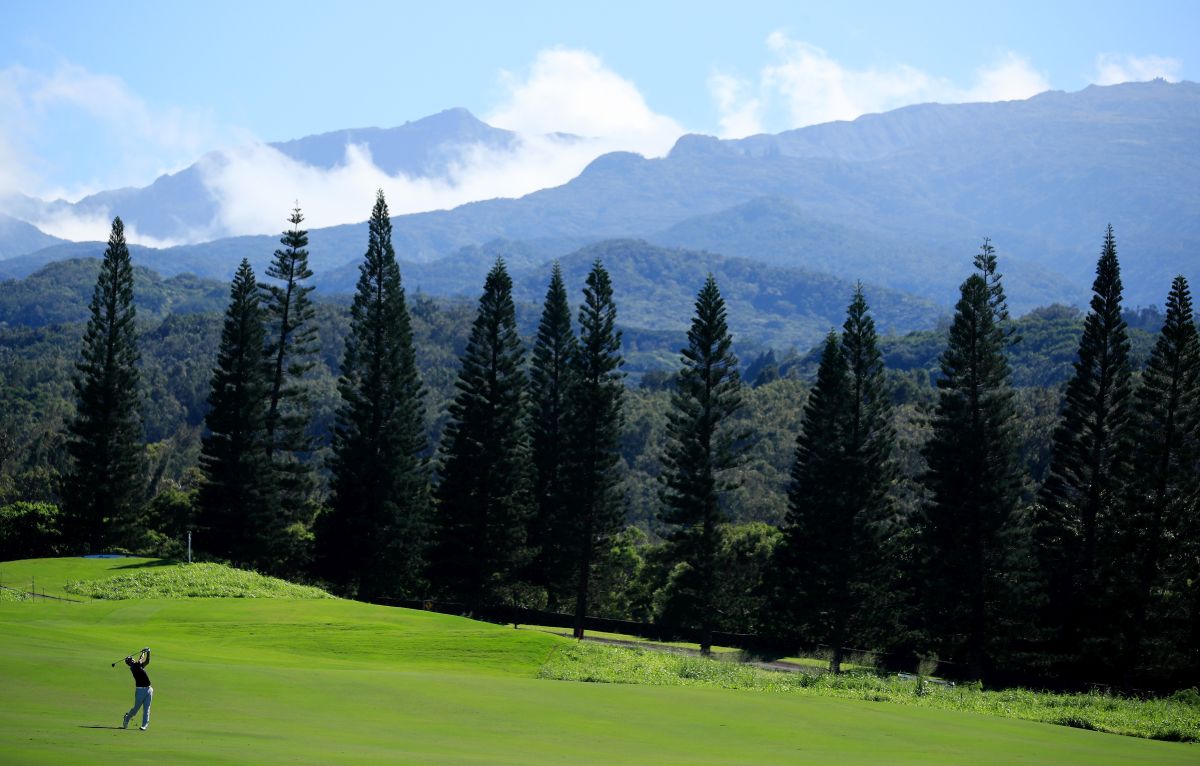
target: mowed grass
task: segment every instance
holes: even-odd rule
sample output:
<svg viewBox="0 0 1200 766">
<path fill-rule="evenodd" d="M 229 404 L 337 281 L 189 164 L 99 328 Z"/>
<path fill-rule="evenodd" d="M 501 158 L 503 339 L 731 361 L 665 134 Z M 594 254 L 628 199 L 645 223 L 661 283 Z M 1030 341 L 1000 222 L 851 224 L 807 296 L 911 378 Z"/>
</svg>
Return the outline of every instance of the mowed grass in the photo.
<svg viewBox="0 0 1200 766">
<path fill-rule="evenodd" d="M 79 557 L 65 557 L 63 558 L 33 559 L 0 562 L 0 585 L 24 591 L 32 591 L 54 597 L 80 599 L 79 595 L 68 592 L 67 587 L 71 582 L 94 581 L 157 569 L 172 570 L 185 565 L 165 559 L 129 557 L 105 559 L 90 559 Z"/>
<path fill-rule="evenodd" d="M 101 600 L 78 604 L 33 601 L 0 603 L 0 701 L 0 763 L 7 764 L 397 764 L 874 764 L 1195 764 L 1200 757 L 1197 746 L 1144 740 L 983 715 L 864 701 L 709 686 L 660 686 L 539 680 L 551 657 L 576 645 L 567 639 L 425 612 L 372 606 L 338 599 L 193 599 Z M 112 729 L 133 700 L 130 673 L 109 663 L 145 645 L 152 646 L 155 695 L 150 731 Z M 87 568 L 110 577 L 112 561 L 49 563 L 38 577 L 86 580 Z"/>
</svg>

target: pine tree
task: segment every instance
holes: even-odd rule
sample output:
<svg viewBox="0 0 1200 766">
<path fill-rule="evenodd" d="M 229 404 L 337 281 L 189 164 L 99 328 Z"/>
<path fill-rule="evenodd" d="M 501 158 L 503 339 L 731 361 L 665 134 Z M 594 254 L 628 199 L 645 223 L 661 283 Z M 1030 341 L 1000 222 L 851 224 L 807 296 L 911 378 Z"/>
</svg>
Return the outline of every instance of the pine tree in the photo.
<svg viewBox="0 0 1200 766">
<path fill-rule="evenodd" d="M 313 276 L 308 266 L 307 231 L 299 229 L 304 217 L 297 206 L 288 220 L 293 226 L 283 234 L 280 241 L 284 247 L 276 250 L 266 275 L 281 284 L 263 285 L 266 306 L 267 338 L 264 361 L 267 366 L 268 398 L 266 421 L 266 449 L 276 474 L 280 511 L 288 524 L 305 520 L 314 482 L 312 466 L 305 460 L 314 447 L 308 432 L 312 417 L 311 404 L 304 376 L 313 367 L 318 349 L 317 327 L 314 323 L 314 309 L 309 295 L 314 287 L 303 283 Z M 281 557 L 288 557 L 289 551 L 279 551 Z"/>
<path fill-rule="evenodd" d="M 575 638 L 583 638 L 592 575 L 606 542 L 623 527 L 623 510 L 616 495 L 619 438 L 622 421 L 623 375 L 619 370 L 623 362 L 620 354 L 621 334 L 616 328 L 616 310 L 610 278 L 600 261 L 596 259 L 586 280 L 578 317 L 580 332 L 572 363 L 572 381 L 568 396 L 571 425 L 567 454 L 570 480 L 570 502 L 574 516 L 567 531 L 572 542 L 571 551 L 575 580 Z"/>
<path fill-rule="evenodd" d="M 1013 561 L 1021 528 L 1017 511 L 1020 484 L 1009 365 L 1004 353 L 1010 337 L 1003 311 L 1003 292 L 986 244 L 975 264 L 980 271 L 963 282 L 946 349 L 941 358 L 938 401 L 931 438 L 924 450 L 929 469 L 924 481 L 932 497 L 924 512 L 919 535 L 922 610 L 931 645 L 943 658 L 963 662 L 976 677 L 987 671 L 1006 628 L 1004 622 L 1012 592 Z"/>
<path fill-rule="evenodd" d="M 77 399 L 76 415 L 68 427 L 68 452 L 71 462 L 64 484 L 64 536 L 74 551 L 91 554 L 120 545 L 135 545 L 138 537 L 135 515 L 143 494 L 142 430 L 138 344 L 133 301 L 133 268 L 125 239 L 123 223 L 119 217 L 114 220 L 89 309 L 90 315 L 83 339 L 81 357 L 73 383 Z"/>
<path fill-rule="evenodd" d="M 730 520 L 722 505 L 722 496 L 738 487 L 731 473 L 738 464 L 746 434 L 731 423 L 731 418 L 742 406 L 741 382 L 727 324 L 725 304 L 711 273 L 697 296 L 693 321 L 688 333 L 688 346 L 680 352 L 682 365 L 672 397 L 663 465 L 661 500 L 664 506 L 663 521 L 674 528 L 670 534 L 673 561 L 687 565 L 679 587 L 685 612 L 700 624 L 702 653 L 709 654 L 711 650 L 717 580 L 716 563 L 722 525 Z"/>
<path fill-rule="evenodd" d="M 850 474 L 853 478 L 854 508 L 863 523 L 872 527 L 888 519 L 893 511 L 889 493 L 896 474 L 891 455 L 896 436 L 891 424 L 891 403 L 886 390 L 885 371 L 874 322 L 870 315 L 863 289 L 859 283 L 849 306 L 841 339 L 850 377 L 850 392 L 847 454 L 850 460 Z M 1003 304 L 1003 291 L 997 290 L 999 301 Z"/>
<path fill-rule="evenodd" d="M 1073 377 L 1068 382 L 1060 422 L 1055 432 L 1050 470 L 1041 493 L 1037 525 L 1038 554 L 1049 588 L 1051 615 L 1059 616 L 1060 638 L 1066 651 L 1081 656 L 1098 652 L 1098 647 L 1087 648 L 1116 621 L 1106 607 L 1103 558 L 1108 554 L 1131 454 L 1132 381 L 1127 330 L 1121 315 L 1122 288 L 1113 231 L 1109 225 L 1097 266 L 1090 312 L 1086 318 Z"/>
<path fill-rule="evenodd" d="M 342 402 L 337 413 L 332 445 L 330 509 L 317 520 L 316 537 L 319 571 L 361 599 L 416 592 L 420 589 L 430 517 L 430 497 L 422 386 L 416 367 L 410 318 L 391 239 L 391 223 L 381 190 L 368 223 L 369 241 L 351 309 L 351 325 L 338 381 Z"/>
<path fill-rule="evenodd" d="M 1123 576 L 1119 602 L 1124 605 L 1122 665 L 1129 675 L 1146 663 L 1145 641 L 1168 628 L 1169 594 L 1195 593 L 1200 571 L 1194 564 L 1200 551 L 1195 534 L 1200 498 L 1200 481 L 1196 469 L 1200 462 L 1200 347 L 1188 283 L 1184 277 L 1176 276 L 1168 296 L 1164 323 L 1135 396 L 1135 433 L 1134 470 L 1129 481 L 1126 511 L 1116 524 L 1121 554 L 1115 558 Z M 1177 663 L 1195 650 L 1200 631 L 1190 634 L 1185 631 L 1174 652 L 1163 657 L 1169 663 Z M 1181 670 L 1173 665 L 1167 673 Z"/>
<path fill-rule="evenodd" d="M 456 384 L 457 394 L 449 409 L 450 420 L 445 429 L 441 450 L 441 479 L 437 492 L 436 539 L 431 568 L 435 587 L 475 607 L 500 601 L 512 593 L 522 569 L 527 562 L 526 529 L 532 509 L 530 456 L 526 420 L 526 377 L 523 369 L 524 355 L 517 330 L 511 280 L 501 259 L 497 260 L 487 277 Z"/>
<path fill-rule="evenodd" d="M 895 474 L 891 456 L 894 434 L 890 424 L 890 404 L 884 388 L 884 370 L 874 325 L 860 284 L 849 306 L 839 347 L 832 333 L 827 341 L 816 386 L 806 409 L 793 469 L 784 549 L 779 554 L 787 575 L 781 592 L 782 610 L 808 640 L 832 646 L 830 672 L 839 673 L 843 650 L 852 637 L 861 638 L 873 631 L 882 638 L 896 612 L 888 602 L 880 528 L 893 512 L 889 491 Z"/>
<path fill-rule="evenodd" d="M 530 392 L 530 429 L 533 467 L 535 472 L 534 494 L 536 510 L 530 544 L 536 553 L 531 580 L 546 590 L 549 610 L 556 611 L 561 600 L 571 592 L 571 541 L 568 537 L 570 512 L 567 455 L 570 415 L 567 396 L 571 385 L 571 363 L 577 344 L 572 328 L 570 310 L 560 268 L 556 261 L 553 267 L 531 360 L 529 388 Z"/>
<path fill-rule="evenodd" d="M 850 397 L 849 369 L 837 334 L 831 331 L 825 339 L 815 382 L 805 403 L 801 428 L 797 438 L 788 494 L 788 509 L 783 529 L 783 540 L 775 553 L 773 610 L 780 632 L 803 638 L 806 642 L 829 642 L 829 605 L 836 602 L 853 564 L 844 545 L 849 527 L 842 510 L 848 505 L 846 438 Z"/>
<path fill-rule="evenodd" d="M 266 450 L 268 434 L 266 430 L 268 382 L 261 358 L 265 334 L 258 286 L 248 261 L 243 259 L 233 280 L 208 402 L 210 409 L 204 420 L 209 432 L 203 439 L 200 463 L 206 481 L 200 487 L 197 503 L 205 550 L 237 564 L 262 567 L 273 558 L 281 526 L 273 473 Z"/>
</svg>

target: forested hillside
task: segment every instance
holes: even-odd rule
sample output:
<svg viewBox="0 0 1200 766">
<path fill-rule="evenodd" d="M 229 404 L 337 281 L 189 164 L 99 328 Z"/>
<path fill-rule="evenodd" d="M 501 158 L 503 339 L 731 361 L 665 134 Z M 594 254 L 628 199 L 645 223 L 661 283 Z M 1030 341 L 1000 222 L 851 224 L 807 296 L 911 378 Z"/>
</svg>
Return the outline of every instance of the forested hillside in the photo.
<svg viewBox="0 0 1200 766">
<path fill-rule="evenodd" d="M 5 465 L 8 478 L 31 471 L 22 481 L 46 480 L 45 469 L 55 464 L 45 452 L 29 446 L 51 444 L 73 405 L 70 377 L 99 261 L 76 260 L 50 265 L 29 278 L 7 282 L 0 294 L 0 375 L 3 381 L 3 421 L 14 456 L 28 454 L 29 466 Z M 147 406 L 144 417 L 148 442 L 161 443 L 167 478 L 181 479 L 193 461 L 203 420 L 227 284 L 183 275 L 165 279 L 146 269 L 137 269 L 135 299 L 143 329 L 142 354 Z M 649 294 L 622 301 L 623 316 L 660 315 L 669 329 L 651 330 L 623 325 L 623 354 L 631 388 L 622 455 L 631 472 L 627 481 L 632 519 L 649 525 L 654 517 L 655 479 L 673 366 L 685 339 L 679 319 L 690 309 L 686 303 L 655 302 L 655 291 L 664 289 L 654 266 L 637 259 L 643 249 L 624 250 L 617 244 L 580 253 L 579 260 L 563 264 L 566 280 L 577 285 L 595 256 L 606 262 L 618 287 L 643 285 Z M 743 342 L 741 320 L 765 322 L 770 315 L 743 304 L 737 281 L 726 271 L 716 271 L 730 298 L 731 324 L 744 378 L 752 387 L 744 414 L 756 436 L 744 495 L 734 506 L 737 519 L 780 521 L 782 497 L 768 497 L 766 488 L 781 489 L 786 483 L 794 435 L 808 385 L 815 378 L 820 349 L 810 329 L 788 334 L 796 320 L 781 319 L 771 335 L 778 343 Z M 1021 340 L 1010 353 L 1014 381 L 1030 416 L 1029 455 L 1044 462 L 1059 387 L 1070 377 L 1084 314 L 1073 307 L 1051 306 L 1030 312 L 1013 323 Z M 461 352 L 465 349 L 473 309 L 470 301 L 415 297 L 412 308 L 418 364 L 428 389 L 430 442 L 437 442 Z M 913 428 L 934 399 L 939 356 L 945 347 L 948 327 L 880 337 L 880 348 L 891 378 L 892 396 Z M 314 409 L 312 433 L 325 441 L 337 402 L 336 380 L 348 326 L 346 298 L 318 301 L 315 321 L 320 337 L 319 364 L 309 373 Z M 530 268 L 516 284 L 518 327 L 529 346 L 537 327 L 536 294 L 544 289 L 543 275 Z M 1147 309 L 1127 315 L 1136 365 L 1144 365 L 1163 315 Z M 810 292 L 833 312 L 844 299 L 839 289 Z M 686 264 L 696 279 L 705 273 L 705 260 Z M 54 493 L 48 484 L 35 493 L 50 500 Z"/>
</svg>

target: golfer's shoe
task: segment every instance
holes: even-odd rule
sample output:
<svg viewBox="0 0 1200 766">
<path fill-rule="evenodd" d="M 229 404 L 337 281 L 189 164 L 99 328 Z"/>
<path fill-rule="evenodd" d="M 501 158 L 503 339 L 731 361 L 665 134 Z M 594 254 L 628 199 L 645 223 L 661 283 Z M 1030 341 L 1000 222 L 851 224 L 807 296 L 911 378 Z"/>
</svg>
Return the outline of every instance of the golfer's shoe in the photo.
<svg viewBox="0 0 1200 766">
<path fill-rule="evenodd" d="M 129 717 L 124 715 L 121 728 L 125 729 L 128 727 L 129 721 Z"/>
<path fill-rule="evenodd" d="M 143 725 L 139 727 L 141 731 L 143 731 L 147 730 L 147 725 Z"/>
</svg>

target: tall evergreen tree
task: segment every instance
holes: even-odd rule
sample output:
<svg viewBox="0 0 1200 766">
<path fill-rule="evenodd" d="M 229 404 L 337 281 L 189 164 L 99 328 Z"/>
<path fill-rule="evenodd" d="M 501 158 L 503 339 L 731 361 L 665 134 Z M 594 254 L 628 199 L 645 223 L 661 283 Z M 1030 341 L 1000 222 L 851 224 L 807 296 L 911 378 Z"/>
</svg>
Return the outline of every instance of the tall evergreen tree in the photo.
<svg viewBox="0 0 1200 766">
<path fill-rule="evenodd" d="M 797 438 L 788 496 L 788 509 L 783 529 L 783 539 L 775 552 L 772 606 L 777 631 L 802 637 L 807 641 L 831 643 L 830 606 L 839 602 L 849 573 L 855 565 L 848 554 L 858 546 L 842 544 L 852 536 L 843 510 L 847 505 L 846 413 L 850 402 L 849 368 L 837 334 L 831 331 L 825 339 L 816 378 L 805 404 L 801 428 Z M 843 641 L 833 641 L 835 646 L 844 646 Z"/>
<path fill-rule="evenodd" d="M 792 615 L 792 624 L 809 640 L 832 646 L 830 671 L 839 673 L 844 647 L 853 639 L 882 637 L 896 611 L 887 601 L 885 560 L 879 535 L 881 526 L 892 514 L 890 491 L 895 472 L 891 456 L 894 434 L 890 424 L 890 404 L 884 388 L 884 370 L 874 325 L 860 284 L 849 306 L 839 346 L 829 347 L 836 339 L 831 333 L 823 356 L 818 381 L 805 412 L 792 475 L 784 549 L 779 554 L 787 575 L 780 595 L 784 614 Z"/>
<path fill-rule="evenodd" d="M 1134 470 L 1129 480 L 1128 506 L 1116 525 L 1120 552 L 1114 559 L 1125 575 L 1120 581 L 1118 604 L 1124 604 L 1122 664 L 1128 674 L 1147 664 L 1146 641 L 1169 631 L 1170 600 L 1184 594 L 1194 594 L 1200 577 L 1200 540 L 1195 536 L 1200 508 L 1200 378 L 1200 347 L 1188 283 L 1184 277 L 1176 276 L 1167 299 L 1165 321 L 1135 395 L 1135 433 Z M 1200 633 L 1185 630 L 1175 638 L 1176 649 L 1151 653 L 1172 666 L 1194 654 Z M 1191 604 L 1180 604 L 1185 612 L 1200 605 L 1200 597 L 1193 596 Z"/>
<path fill-rule="evenodd" d="M 1102 650 L 1092 644 L 1117 624 L 1104 596 L 1108 586 L 1103 575 L 1103 559 L 1111 543 L 1120 503 L 1122 483 L 1127 476 L 1131 454 L 1132 379 L 1127 330 L 1121 315 L 1122 286 L 1112 226 L 1108 226 L 1097 267 L 1090 313 L 1086 316 L 1073 377 L 1068 382 L 1060 422 L 1055 432 L 1050 470 L 1041 493 L 1037 525 L 1038 556 L 1049 587 L 1050 614 L 1059 618 L 1059 636 L 1067 652 L 1083 658 Z"/>
<path fill-rule="evenodd" d="M 526 418 L 526 379 L 523 367 L 524 355 L 516 325 L 511 280 L 501 259 L 497 260 L 487 277 L 456 384 L 457 394 L 449 409 L 450 420 L 445 429 L 441 450 L 441 479 L 437 492 L 436 539 L 431 568 L 435 587 L 461 599 L 473 607 L 501 600 L 512 591 L 527 560 L 526 529 L 532 509 L 530 457 Z"/>
<path fill-rule="evenodd" d="M 688 346 L 681 351 L 681 367 L 672 396 L 667 431 L 668 442 L 663 458 L 662 520 L 673 527 L 670 538 L 674 561 L 687 565 L 678 592 L 687 603 L 683 608 L 701 628 L 701 652 L 708 655 L 711 650 L 717 580 L 716 563 L 722 525 L 730 520 L 722 505 L 722 496 L 738 486 L 731 473 L 738 464 L 746 434 L 730 421 L 742 405 L 741 382 L 726 319 L 726 308 L 715 279 L 710 274 L 697 296 L 693 321 L 688 333 Z"/>
<path fill-rule="evenodd" d="M 72 549 L 84 553 L 95 553 L 117 545 L 136 545 L 137 533 L 135 515 L 143 495 L 142 476 L 142 438 L 139 362 L 135 308 L 133 302 L 133 269 L 120 217 L 114 219 L 89 310 L 90 314 L 73 383 L 77 399 L 77 413 L 68 428 L 68 452 L 71 462 L 64 484 L 64 534 Z"/>
<path fill-rule="evenodd" d="M 924 513 L 919 534 L 922 610 L 931 645 L 942 658 L 963 662 L 974 676 L 984 674 L 995 657 L 996 643 L 1003 635 L 1013 589 L 1012 572 L 1021 527 L 1017 512 L 1020 482 L 1009 364 L 1004 353 L 1010 336 L 1001 308 L 1004 304 L 1003 292 L 986 244 L 975 262 L 978 272 L 963 282 L 946 349 L 941 358 L 938 401 L 931 438 L 924 451 L 929 468 L 924 482 L 932 495 Z"/>
<path fill-rule="evenodd" d="M 317 327 L 314 323 L 314 309 L 309 295 L 314 288 L 304 282 L 313 276 L 308 266 L 307 232 L 299 227 L 304 219 L 298 206 L 289 218 L 292 227 L 283 233 L 280 241 L 283 247 L 275 251 L 273 262 L 268 266 L 267 276 L 280 283 L 264 285 L 267 329 L 265 360 L 267 366 L 268 400 L 266 420 L 266 450 L 277 476 L 280 511 L 289 523 L 305 520 L 314 484 L 312 465 L 306 460 L 313 447 L 308 431 L 312 418 L 308 389 L 303 380 L 306 373 L 314 366 L 318 345 Z"/>
<path fill-rule="evenodd" d="M 420 587 L 430 522 L 430 496 L 422 385 L 417 372 L 410 319 L 391 237 L 391 226 L 383 191 L 379 191 L 369 222 L 369 241 L 351 309 L 351 324 L 338 382 L 342 401 L 337 414 L 332 444 L 330 509 L 318 519 L 316 528 L 318 568 L 326 576 L 362 598 L 417 592 Z"/>
<path fill-rule="evenodd" d="M 572 380 L 568 396 L 571 427 L 567 450 L 570 481 L 570 501 L 574 516 L 568 531 L 572 544 L 572 559 L 575 578 L 575 638 L 583 638 L 592 575 L 605 544 L 623 525 L 623 509 L 616 492 L 620 429 L 622 424 L 623 374 L 620 370 L 623 360 L 620 354 L 621 334 L 616 328 L 616 309 L 610 277 L 598 259 L 587 276 L 578 317 L 580 332 L 572 363 Z"/>
<path fill-rule="evenodd" d="M 204 437 L 200 463 L 205 478 L 198 495 L 199 520 L 205 540 L 202 549 L 240 564 L 261 567 L 272 560 L 281 529 L 274 475 L 267 452 L 268 382 L 261 358 L 265 334 L 259 289 L 249 262 L 244 258 L 233 280 L 208 402 L 210 408 L 205 420 L 209 433 Z"/>
<path fill-rule="evenodd" d="M 531 360 L 529 388 L 530 392 L 530 429 L 533 467 L 535 472 L 534 493 L 536 509 L 530 544 L 536 553 L 531 580 L 546 590 L 549 610 L 555 611 L 563 599 L 573 593 L 571 578 L 570 504 L 567 453 L 570 418 L 568 395 L 571 385 L 572 359 L 578 345 L 572 328 L 569 304 L 559 265 L 554 263 Z"/>
<path fill-rule="evenodd" d="M 893 512 L 890 494 L 891 486 L 896 477 L 896 470 L 892 458 L 895 436 L 891 423 L 891 403 L 886 388 L 885 371 L 874 322 L 870 315 L 862 285 L 858 284 L 848 309 L 841 339 L 843 351 L 849 369 L 850 383 L 849 421 L 847 450 L 853 479 L 853 503 L 856 513 L 866 525 L 873 527 L 888 519 Z M 1004 299 L 997 278 L 997 295 L 1002 307 Z M 1003 317 L 1007 318 L 1007 310 L 1003 309 Z"/>
</svg>

